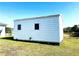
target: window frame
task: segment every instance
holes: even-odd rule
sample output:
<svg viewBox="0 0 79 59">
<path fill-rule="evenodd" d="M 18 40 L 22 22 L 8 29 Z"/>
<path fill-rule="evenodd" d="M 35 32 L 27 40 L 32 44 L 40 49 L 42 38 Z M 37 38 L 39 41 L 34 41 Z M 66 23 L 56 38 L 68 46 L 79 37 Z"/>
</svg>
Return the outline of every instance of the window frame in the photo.
<svg viewBox="0 0 79 59">
<path fill-rule="evenodd" d="M 17 30 L 21 30 L 21 24 L 18 24 L 17 26 Z"/>
<path fill-rule="evenodd" d="M 34 25 L 34 29 L 37 30 L 39 30 L 39 23 L 35 23 Z"/>
</svg>

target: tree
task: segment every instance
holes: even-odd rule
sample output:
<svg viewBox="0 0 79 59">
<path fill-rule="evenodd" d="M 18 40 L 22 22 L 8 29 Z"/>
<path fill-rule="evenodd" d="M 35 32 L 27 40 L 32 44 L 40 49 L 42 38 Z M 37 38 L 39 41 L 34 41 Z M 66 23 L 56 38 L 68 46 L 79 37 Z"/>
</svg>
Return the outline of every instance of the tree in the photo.
<svg viewBox="0 0 79 59">
<path fill-rule="evenodd" d="M 71 31 L 71 27 L 66 27 L 68 28 L 65 28 L 62 30 L 66 33 L 70 33 Z"/>
<path fill-rule="evenodd" d="M 78 25 L 73 25 L 75 26 L 71 27 L 64 28 L 64 32 L 67 33 L 71 34 L 70 35 L 70 36 L 79 37 L 79 29 Z"/>
<path fill-rule="evenodd" d="M 71 32 L 78 32 L 79 30 L 78 25 L 74 25 L 71 29 Z"/>
</svg>

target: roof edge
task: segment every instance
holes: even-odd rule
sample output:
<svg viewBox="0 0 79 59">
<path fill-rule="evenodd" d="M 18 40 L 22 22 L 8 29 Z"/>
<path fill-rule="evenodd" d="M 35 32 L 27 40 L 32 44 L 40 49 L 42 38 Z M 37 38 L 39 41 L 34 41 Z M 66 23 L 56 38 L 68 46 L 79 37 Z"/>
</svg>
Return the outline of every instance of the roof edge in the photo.
<svg viewBox="0 0 79 59">
<path fill-rule="evenodd" d="M 0 26 L 7 26 L 7 24 L 1 23 L 0 22 Z"/>
<path fill-rule="evenodd" d="M 21 21 L 25 20 L 36 19 L 49 17 L 53 17 L 63 15 L 61 14 L 57 14 L 55 15 L 51 15 L 45 16 L 41 16 L 29 18 L 17 19 L 13 21 Z"/>
</svg>

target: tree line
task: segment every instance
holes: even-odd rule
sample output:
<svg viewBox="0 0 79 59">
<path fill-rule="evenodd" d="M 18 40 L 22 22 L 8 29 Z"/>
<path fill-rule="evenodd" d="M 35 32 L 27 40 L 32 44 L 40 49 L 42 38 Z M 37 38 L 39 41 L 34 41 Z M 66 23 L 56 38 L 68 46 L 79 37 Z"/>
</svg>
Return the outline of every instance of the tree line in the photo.
<svg viewBox="0 0 79 59">
<path fill-rule="evenodd" d="M 79 37 L 79 25 L 75 25 L 72 27 L 67 27 L 63 29 L 64 33 L 67 33 L 71 35 L 69 36 L 72 36 Z"/>
</svg>

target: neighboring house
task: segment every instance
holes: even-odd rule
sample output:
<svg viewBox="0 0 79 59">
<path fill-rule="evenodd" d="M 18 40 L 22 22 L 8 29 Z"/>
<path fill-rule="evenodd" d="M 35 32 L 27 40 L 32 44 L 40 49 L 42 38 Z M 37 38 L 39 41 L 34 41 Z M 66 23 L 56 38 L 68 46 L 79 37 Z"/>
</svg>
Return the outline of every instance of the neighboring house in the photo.
<svg viewBox="0 0 79 59">
<path fill-rule="evenodd" d="M 4 37 L 6 34 L 5 30 L 6 26 L 6 24 L 0 23 L 0 37 Z"/>
<path fill-rule="evenodd" d="M 61 14 L 56 14 L 58 15 L 53 15 L 45 16 L 30 18 L 20 19 L 14 20 L 14 39 L 23 40 L 28 40 L 31 41 L 29 40 L 34 41 L 40 41 L 49 42 L 53 42 L 60 43 L 63 39 L 63 29 L 62 16 Z"/>
</svg>

